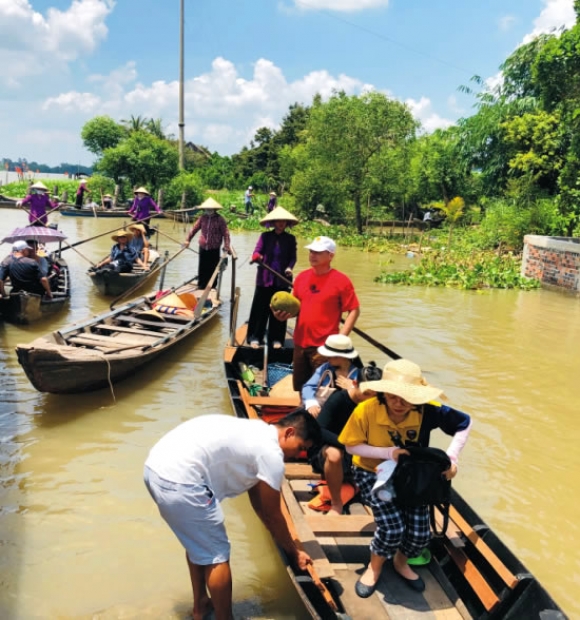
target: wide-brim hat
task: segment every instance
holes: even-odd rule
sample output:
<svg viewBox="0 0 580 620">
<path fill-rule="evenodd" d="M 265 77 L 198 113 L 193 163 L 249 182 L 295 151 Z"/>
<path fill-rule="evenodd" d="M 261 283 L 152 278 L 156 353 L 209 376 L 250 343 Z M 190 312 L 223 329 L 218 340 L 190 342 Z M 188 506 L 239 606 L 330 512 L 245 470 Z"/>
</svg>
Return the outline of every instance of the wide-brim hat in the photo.
<svg viewBox="0 0 580 620">
<path fill-rule="evenodd" d="M 337 334 L 328 336 L 324 344 L 317 349 L 318 353 L 326 357 L 343 357 L 349 359 L 354 359 L 359 355 L 353 345 L 352 341 L 349 336 Z"/>
<path fill-rule="evenodd" d="M 377 392 L 393 394 L 412 404 L 424 404 L 433 400 L 446 400 L 443 390 L 427 383 L 418 365 L 406 359 L 399 359 L 388 363 L 384 366 L 381 380 L 376 381 L 362 382 L 359 387 L 361 391 L 370 390 Z"/>
<path fill-rule="evenodd" d="M 103 198 L 112 198 L 113 196 L 109 194 L 105 194 L 104 193 Z"/>
<path fill-rule="evenodd" d="M 147 232 L 145 227 L 143 224 L 135 223 L 137 224 L 132 224 L 127 227 L 128 230 L 130 231 L 134 229 L 138 229 L 144 236 Z"/>
<path fill-rule="evenodd" d="M 280 206 L 275 208 L 262 219 L 260 220 L 260 224 L 263 225 L 276 221 L 287 221 L 289 226 L 293 226 L 297 224 L 299 220 L 287 210 Z"/>
<path fill-rule="evenodd" d="M 132 232 L 128 230 L 121 229 L 113 234 L 111 237 L 114 241 L 118 241 L 118 238 L 122 236 L 126 236 L 129 240 L 130 239 L 134 236 Z"/>
<path fill-rule="evenodd" d="M 199 208 L 204 210 L 207 209 L 213 209 L 217 210 L 223 208 L 223 206 L 215 200 L 213 198 L 209 197 L 201 204 Z"/>
<path fill-rule="evenodd" d="M 40 182 L 36 182 L 30 186 L 30 189 L 33 189 L 45 191 L 49 191 L 47 186 L 43 183 L 39 181 Z"/>
<path fill-rule="evenodd" d="M 276 192 L 272 191 L 268 194 L 271 196 L 277 196 Z"/>
<path fill-rule="evenodd" d="M 133 193 L 135 194 L 140 193 L 147 194 L 145 195 L 150 195 L 150 193 L 144 187 L 140 187 L 136 189 L 135 189 Z"/>
</svg>

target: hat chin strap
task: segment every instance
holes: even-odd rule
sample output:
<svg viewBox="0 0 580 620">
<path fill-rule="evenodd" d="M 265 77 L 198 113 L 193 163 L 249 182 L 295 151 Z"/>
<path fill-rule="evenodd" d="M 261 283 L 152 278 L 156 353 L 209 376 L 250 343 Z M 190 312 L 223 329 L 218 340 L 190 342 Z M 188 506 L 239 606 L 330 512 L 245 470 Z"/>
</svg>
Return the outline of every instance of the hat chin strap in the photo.
<svg viewBox="0 0 580 620">
<path fill-rule="evenodd" d="M 382 377 L 383 380 L 386 380 L 414 385 L 421 386 L 430 386 L 423 377 L 418 377 L 410 375 L 388 371 L 384 371 Z"/>
</svg>

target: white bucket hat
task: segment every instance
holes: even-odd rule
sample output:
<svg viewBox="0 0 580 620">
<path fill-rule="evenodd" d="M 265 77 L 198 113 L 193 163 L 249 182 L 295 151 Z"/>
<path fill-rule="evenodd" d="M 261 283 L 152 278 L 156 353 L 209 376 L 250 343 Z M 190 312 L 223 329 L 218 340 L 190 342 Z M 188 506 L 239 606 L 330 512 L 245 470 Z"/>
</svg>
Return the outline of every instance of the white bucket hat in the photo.
<svg viewBox="0 0 580 620">
<path fill-rule="evenodd" d="M 406 359 L 400 359 L 387 363 L 384 367 L 381 380 L 376 381 L 362 382 L 359 387 L 361 391 L 372 390 L 376 392 L 394 394 L 412 404 L 424 404 L 434 399 L 447 400 L 442 389 L 429 385 L 422 375 L 420 367 L 416 364 Z"/>
<path fill-rule="evenodd" d="M 324 344 L 317 349 L 318 353 L 326 357 L 343 357 L 349 359 L 354 359 L 359 355 L 353 345 L 352 341 L 349 336 L 337 334 L 328 336 Z"/>
<path fill-rule="evenodd" d="M 317 236 L 309 245 L 305 246 L 306 249 L 311 250 L 317 252 L 327 251 L 335 255 L 336 249 L 336 244 L 333 240 L 328 237 L 324 236 Z"/>
</svg>

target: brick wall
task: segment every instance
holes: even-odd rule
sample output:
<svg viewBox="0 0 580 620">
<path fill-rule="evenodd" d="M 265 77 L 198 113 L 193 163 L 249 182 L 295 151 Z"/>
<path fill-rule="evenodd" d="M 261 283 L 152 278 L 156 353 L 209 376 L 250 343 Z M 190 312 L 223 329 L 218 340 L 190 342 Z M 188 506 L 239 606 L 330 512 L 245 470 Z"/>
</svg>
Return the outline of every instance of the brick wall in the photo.
<svg viewBox="0 0 580 620">
<path fill-rule="evenodd" d="M 576 238 L 554 237 L 549 237 L 533 235 L 527 235 L 524 239 L 524 248 L 521 271 L 522 276 L 538 279 L 545 285 L 549 287 L 556 287 L 570 291 L 580 291 L 580 239 Z"/>
</svg>

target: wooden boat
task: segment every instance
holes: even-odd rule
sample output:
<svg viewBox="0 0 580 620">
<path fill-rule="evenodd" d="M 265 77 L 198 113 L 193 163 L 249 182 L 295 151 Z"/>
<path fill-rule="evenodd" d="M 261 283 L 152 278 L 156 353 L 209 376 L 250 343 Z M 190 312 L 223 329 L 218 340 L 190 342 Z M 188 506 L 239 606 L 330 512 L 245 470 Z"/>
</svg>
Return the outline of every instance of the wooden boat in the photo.
<svg viewBox="0 0 580 620">
<path fill-rule="evenodd" d="M 126 273 L 120 273 L 112 270 L 102 269 L 95 271 L 88 271 L 87 273 L 90 277 L 92 282 L 97 288 L 100 293 L 104 295 L 116 297 L 121 295 L 148 277 L 151 273 L 158 265 L 160 261 L 159 254 L 151 249 L 151 260 L 148 270 L 144 270 L 136 265 L 133 266 L 133 271 Z"/>
<path fill-rule="evenodd" d="M 200 209 L 196 206 L 182 209 L 170 210 L 163 211 L 164 218 L 175 220 L 173 221 L 183 222 L 187 223 L 193 221 L 196 217 Z"/>
<path fill-rule="evenodd" d="M 54 298 L 50 299 L 44 296 L 23 291 L 10 292 L 8 296 L 0 300 L 0 313 L 7 322 L 22 324 L 29 324 L 54 314 L 62 310 L 69 301 L 71 292 L 69 267 L 64 259 L 58 256 L 52 259 L 58 269 L 54 271 L 50 279 L 54 278 L 54 283 L 50 282 Z M 7 293 L 9 288 L 8 284 Z"/>
<path fill-rule="evenodd" d="M 112 218 L 121 218 L 132 219 L 127 209 L 104 209 L 101 207 L 90 208 L 84 207 L 79 209 L 70 205 L 64 205 L 59 208 L 59 213 L 64 216 L 83 217 Z"/>
<path fill-rule="evenodd" d="M 348 505 L 349 515 L 333 516 L 312 511 L 307 504 L 312 497 L 309 482 L 320 478 L 306 462 L 286 463 L 286 477 L 282 491 L 282 510 L 291 533 L 313 559 L 314 565 L 307 573 L 300 573 L 287 563 L 288 573 L 311 617 L 319 619 L 349 618 L 355 620 L 403 619 L 408 620 L 428 618 L 496 620 L 514 619 L 563 620 L 566 616 L 538 581 L 464 500 L 453 490 L 449 524 L 443 536 L 432 540 L 430 547 L 432 558 L 428 565 L 415 568 L 426 583 L 426 591 L 418 594 L 404 585 L 393 573 L 392 565 L 385 565 L 377 590 L 369 599 L 358 598 L 354 590 L 355 583 L 369 560 L 369 543 L 375 527 L 371 511 L 356 498 Z M 274 421 L 299 404 L 298 394 L 292 392 L 276 396 L 250 389 L 243 379 L 240 364 L 251 367 L 256 384 L 269 388 L 267 376 L 273 364 L 290 365 L 292 358 L 292 342 L 288 339 L 282 349 L 255 349 L 242 345 L 246 336 L 246 325 L 235 331 L 236 302 L 232 311 L 232 331 L 224 355 L 225 372 L 233 408 L 238 417 Z M 437 513 L 438 525 L 442 528 L 442 516 Z"/>
<path fill-rule="evenodd" d="M 134 374 L 138 369 L 151 361 L 207 324 L 217 315 L 222 303 L 219 296 L 219 286 L 226 259 L 222 259 L 205 290 L 198 289 L 193 278 L 169 292 L 184 298 L 194 296 L 197 302 L 194 310 L 163 311 L 163 298 L 155 299 L 155 293 L 145 296 L 83 322 L 64 328 L 41 337 L 27 344 L 18 344 L 16 348 L 18 359 L 33 386 L 41 392 L 62 393 L 86 392 L 108 386 Z M 216 288 L 209 288 L 217 280 Z"/>
</svg>

